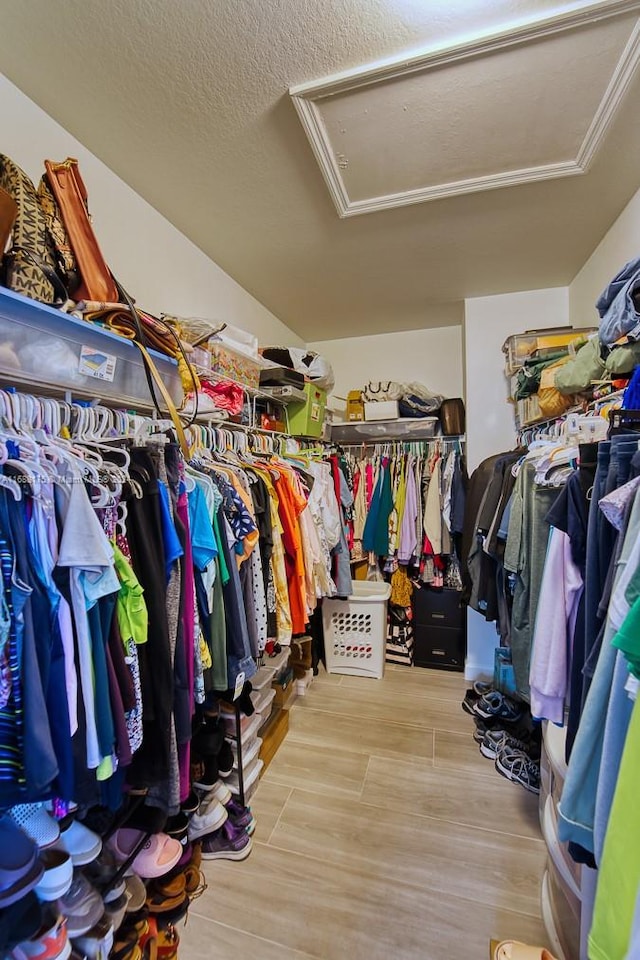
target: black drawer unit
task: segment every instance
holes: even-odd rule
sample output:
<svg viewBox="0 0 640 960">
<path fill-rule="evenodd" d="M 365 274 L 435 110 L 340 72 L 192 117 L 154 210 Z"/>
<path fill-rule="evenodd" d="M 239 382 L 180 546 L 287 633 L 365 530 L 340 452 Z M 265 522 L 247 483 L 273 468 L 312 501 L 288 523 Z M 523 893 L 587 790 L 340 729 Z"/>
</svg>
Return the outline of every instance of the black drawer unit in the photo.
<svg viewBox="0 0 640 960">
<path fill-rule="evenodd" d="M 463 626 L 465 622 L 465 611 L 460 602 L 460 594 L 457 590 L 443 589 L 434 589 L 425 586 L 415 590 L 413 596 L 414 622 L 435 626 L 455 628 Z"/>
<path fill-rule="evenodd" d="M 463 671 L 466 653 L 466 610 L 461 606 L 459 592 L 452 590 L 436 590 L 425 587 L 414 592 L 413 602 L 414 652 L 414 664 L 418 666 Z"/>
</svg>

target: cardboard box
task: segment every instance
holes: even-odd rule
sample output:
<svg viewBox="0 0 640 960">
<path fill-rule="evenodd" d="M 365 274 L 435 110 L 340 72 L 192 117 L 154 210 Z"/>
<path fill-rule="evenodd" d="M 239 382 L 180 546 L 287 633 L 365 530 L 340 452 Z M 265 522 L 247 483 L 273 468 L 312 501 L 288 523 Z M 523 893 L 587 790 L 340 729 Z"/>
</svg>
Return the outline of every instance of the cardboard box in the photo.
<svg viewBox="0 0 640 960">
<path fill-rule="evenodd" d="M 356 390 L 348 392 L 347 398 L 346 419 L 351 422 L 364 420 L 364 403 L 361 390 Z"/>
<path fill-rule="evenodd" d="M 272 684 L 275 691 L 275 697 L 274 701 L 277 707 L 283 707 L 288 699 L 292 685 L 295 685 L 294 669 L 290 666 L 284 675 L 277 681 Z"/>
<path fill-rule="evenodd" d="M 399 418 L 399 408 L 398 401 L 392 400 L 393 401 L 364 402 L 364 413 L 366 421 L 376 421 L 393 420 Z"/>
<path fill-rule="evenodd" d="M 312 637 L 300 637 L 291 641 L 291 651 L 290 666 L 302 666 L 306 670 L 312 667 Z"/>
</svg>

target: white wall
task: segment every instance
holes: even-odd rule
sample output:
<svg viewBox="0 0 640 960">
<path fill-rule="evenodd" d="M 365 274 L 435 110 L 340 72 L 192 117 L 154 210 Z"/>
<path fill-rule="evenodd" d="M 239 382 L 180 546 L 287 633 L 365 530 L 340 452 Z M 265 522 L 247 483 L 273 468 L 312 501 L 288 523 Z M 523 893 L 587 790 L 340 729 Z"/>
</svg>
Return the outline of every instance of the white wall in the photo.
<svg viewBox="0 0 640 960">
<path fill-rule="evenodd" d="M 587 261 L 569 286 L 569 309 L 572 323 L 577 326 L 598 325 L 599 319 L 595 306 L 596 300 L 609 281 L 625 263 L 640 256 L 640 190 L 638 190 L 608 231 Z"/>
<path fill-rule="evenodd" d="M 471 472 L 484 459 L 494 453 L 513 447 L 515 441 L 514 408 L 508 401 L 508 387 L 504 373 L 504 357 L 501 347 L 508 336 L 532 329 L 566 325 L 568 321 L 568 288 L 562 287 L 471 299 L 465 301 L 465 366 L 467 412 L 468 460 Z"/>
<path fill-rule="evenodd" d="M 336 378 L 335 396 L 346 397 L 348 391 L 363 387 L 371 380 L 393 380 L 402 382 L 419 381 L 433 391 L 451 397 L 463 396 L 463 354 L 461 325 L 344 339 L 319 341 L 309 344 L 309 348 L 323 354 L 332 364 Z"/>
<path fill-rule="evenodd" d="M 104 255 L 114 273 L 140 305 L 153 313 L 161 312 L 200 316 L 231 323 L 256 335 L 262 344 L 301 345 L 302 340 L 237 283 L 64 129 L 0 74 L 0 127 L 2 138 L 0 149 L 20 166 L 37 184 L 43 171 L 43 159 L 63 160 L 68 156 L 77 157 L 88 192 L 94 228 Z M 211 230 L 217 229 L 212 211 Z M 166 190 L 173 189 L 169 181 Z"/>
<path fill-rule="evenodd" d="M 467 453 L 470 472 L 488 456 L 513 447 L 515 442 L 514 410 L 507 401 L 508 387 L 504 373 L 504 358 L 501 347 L 508 336 L 531 329 L 566 325 L 568 321 L 568 288 L 554 288 L 472 299 L 465 301 L 465 363 L 467 427 Z M 493 675 L 494 652 L 497 642 L 495 624 L 487 623 L 481 615 L 469 608 L 467 624 L 467 656 L 464 675 L 469 679 Z"/>
</svg>

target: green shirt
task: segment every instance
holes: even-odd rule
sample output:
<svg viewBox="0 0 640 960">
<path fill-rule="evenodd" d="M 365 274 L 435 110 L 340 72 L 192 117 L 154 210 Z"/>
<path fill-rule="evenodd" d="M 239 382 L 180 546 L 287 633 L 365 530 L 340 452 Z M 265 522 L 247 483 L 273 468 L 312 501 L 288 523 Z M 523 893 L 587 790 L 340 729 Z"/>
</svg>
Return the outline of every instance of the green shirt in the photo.
<svg viewBox="0 0 640 960">
<path fill-rule="evenodd" d="M 136 644 L 146 643 L 148 636 L 148 615 L 143 588 L 139 582 L 130 564 L 114 542 L 113 547 L 116 573 L 120 582 L 120 590 L 117 597 L 117 604 L 116 609 L 121 638 L 125 644 L 131 637 Z"/>
</svg>

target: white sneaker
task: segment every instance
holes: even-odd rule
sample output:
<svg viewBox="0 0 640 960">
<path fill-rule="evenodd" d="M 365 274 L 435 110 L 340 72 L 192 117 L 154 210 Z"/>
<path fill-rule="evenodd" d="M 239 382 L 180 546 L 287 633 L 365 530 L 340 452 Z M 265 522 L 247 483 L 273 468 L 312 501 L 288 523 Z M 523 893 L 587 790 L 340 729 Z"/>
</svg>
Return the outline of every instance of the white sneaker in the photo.
<svg viewBox="0 0 640 960">
<path fill-rule="evenodd" d="M 188 828 L 188 836 L 190 843 L 201 837 L 213 832 L 223 825 L 228 818 L 228 813 L 224 806 L 214 797 L 210 797 L 202 802 L 197 812 L 193 814 L 190 820 Z"/>
<path fill-rule="evenodd" d="M 228 804 L 232 797 L 232 795 L 225 783 L 218 779 L 213 789 L 209 792 L 209 796 L 211 796 L 220 802 L 224 807 Z"/>
</svg>

